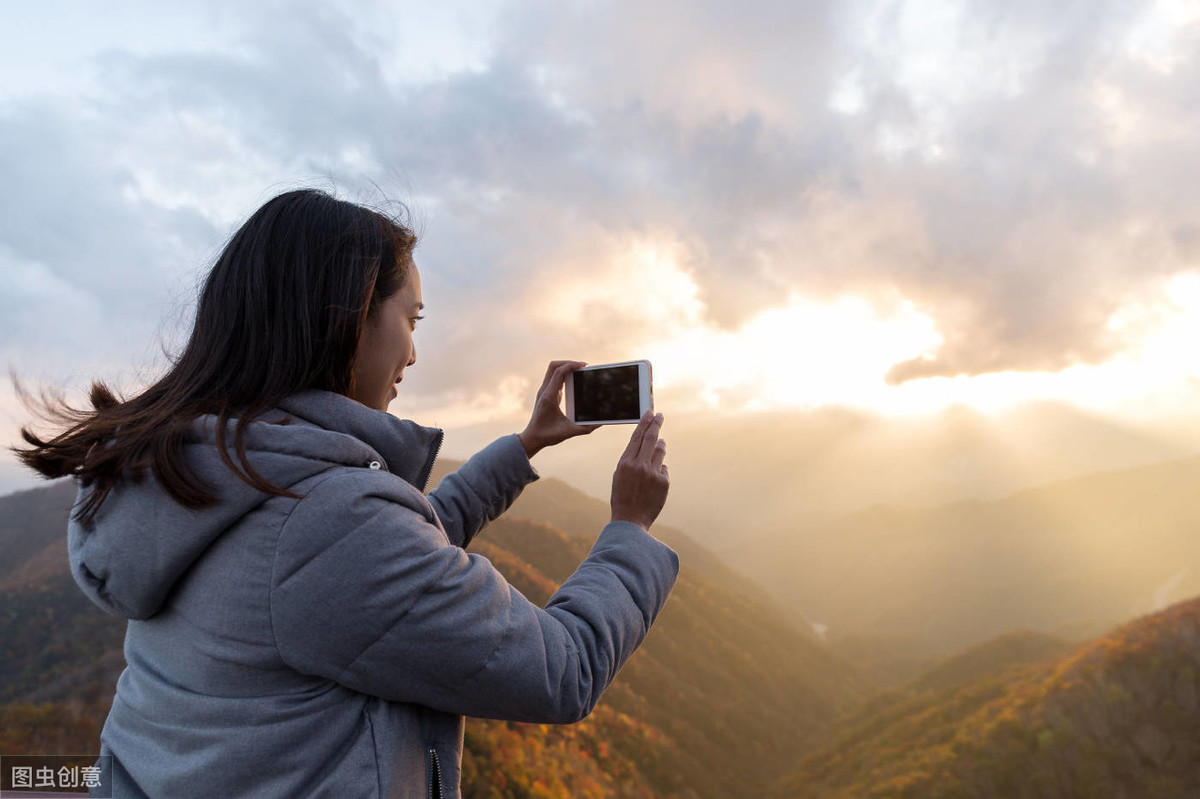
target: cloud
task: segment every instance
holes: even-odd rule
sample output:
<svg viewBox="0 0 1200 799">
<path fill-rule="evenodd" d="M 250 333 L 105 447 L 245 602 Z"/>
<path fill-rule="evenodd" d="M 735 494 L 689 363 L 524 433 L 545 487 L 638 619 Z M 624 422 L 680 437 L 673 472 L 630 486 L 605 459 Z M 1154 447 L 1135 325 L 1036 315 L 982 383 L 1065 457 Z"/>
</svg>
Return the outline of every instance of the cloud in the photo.
<svg viewBox="0 0 1200 799">
<path fill-rule="evenodd" d="M 121 145 L 120 126 L 90 118 L 88 109 L 71 109 L 50 101 L 21 101 L 7 105 L 0 131 L 0 146 L 7 155 L 0 162 L 0 180 L 7 189 L 0 196 L 0 281 L 5 289 L 0 298 L 0 356 L 19 368 L 45 370 L 56 380 L 98 364 L 129 363 L 131 355 L 155 344 L 161 323 L 185 290 L 187 270 L 198 267 L 201 255 L 214 239 L 214 230 L 205 219 L 186 208 L 171 209 L 138 198 L 133 174 L 111 155 Z"/>
<path fill-rule="evenodd" d="M 40 346 L 83 368 L 98 341 L 112 339 L 103 364 L 147 347 L 234 226 L 271 194 L 300 182 L 334 183 L 349 197 L 377 198 L 371 183 L 412 206 L 425 238 L 418 252 L 431 313 L 418 338 L 421 364 L 405 387 L 422 407 L 471 395 L 511 396 L 497 387 L 538 378 L 544 361 L 571 347 L 606 354 L 670 339 L 685 311 L 694 330 L 727 335 L 792 302 L 865 301 L 884 320 L 905 302 L 940 335 L 940 347 L 886 367 L 893 383 L 940 375 L 1059 369 L 1111 359 L 1127 343 L 1107 323 L 1128 303 L 1148 301 L 1165 276 L 1200 269 L 1197 169 L 1198 24 L 1183 17 L 1158 26 L 1150 4 L 841 3 L 620 2 L 577 4 L 534 2 L 493 6 L 450 60 L 423 69 L 398 47 L 422 33 L 420 14 L 400 17 L 387 5 L 298 4 L 288 14 L 225 5 L 197 35 L 203 46 L 103 47 L 87 63 L 94 74 L 64 95 L 0 100 L 5 196 L 0 201 L 0 252 L 18 312 L 6 315 L 3 351 L 20 365 L 37 362 L 23 350 L 56 317 L 56 336 Z M 667 282 L 637 302 L 588 286 L 636 287 L 637 245 L 665 241 L 679 256 L 688 285 Z M 546 311 L 556 303 L 577 309 L 589 325 Z"/>
<path fill-rule="evenodd" d="M 1163 276 L 1196 268 L 1193 211 L 1199 198 L 1189 174 L 1197 156 L 1188 131 L 1196 128 L 1194 39 L 1196 23 L 1177 31 L 1179 55 L 1168 72 L 1128 51 L 1127 31 L 1148 11 L 1148 6 L 1054 7 L 943 3 L 946 13 L 917 16 L 890 6 L 858 5 L 859 35 L 827 9 L 802 22 L 767 13 L 738 15 L 731 29 L 720 8 L 653 3 L 644 12 L 619 4 L 588 5 L 576 18 L 542 20 L 543 38 L 527 33 L 515 39 L 552 63 L 544 69 L 600 131 L 621 131 L 622 142 L 593 137 L 615 172 L 631 167 L 620 204 L 634 213 L 609 224 L 671 224 L 704 259 L 694 265 L 701 296 L 717 323 L 732 329 L 789 291 L 822 297 L 894 287 L 937 321 L 945 339 L 938 353 L 894 365 L 889 376 L 895 383 L 926 376 L 1059 369 L 1108 359 L 1123 347 L 1106 329 L 1112 315 Z M 835 107 L 849 84 L 855 101 Z M 589 207 L 589 197 L 568 207 Z"/>
</svg>

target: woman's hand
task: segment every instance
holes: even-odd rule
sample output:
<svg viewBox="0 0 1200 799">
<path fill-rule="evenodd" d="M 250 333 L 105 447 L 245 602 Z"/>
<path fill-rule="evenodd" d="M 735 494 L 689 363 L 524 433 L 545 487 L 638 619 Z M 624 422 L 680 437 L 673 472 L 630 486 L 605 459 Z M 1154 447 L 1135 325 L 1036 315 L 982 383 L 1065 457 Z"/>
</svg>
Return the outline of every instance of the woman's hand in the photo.
<svg viewBox="0 0 1200 799">
<path fill-rule="evenodd" d="M 648 530 L 664 507 L 669 487 L 668 467 L 663 463 L 667 444 L 658 436 L 664 416 L 647 411 L 636 427 L 614 473 L 611 499 L 612 521 L 631 521 Z"/>
<path fill-rule="evenodd" d="M 543 383 L 537 393 L 531 420 L 519 436 L 526 453 L 530 458 L 544 447 L 557 444 L 569 438 L 593 432 L 600 425 L 582 425 L 571 422 L 561 410 L 562 393 L 567 375 L 586 364 L 578 361 L 554 361 L 549 364 Z"/>
</svg>

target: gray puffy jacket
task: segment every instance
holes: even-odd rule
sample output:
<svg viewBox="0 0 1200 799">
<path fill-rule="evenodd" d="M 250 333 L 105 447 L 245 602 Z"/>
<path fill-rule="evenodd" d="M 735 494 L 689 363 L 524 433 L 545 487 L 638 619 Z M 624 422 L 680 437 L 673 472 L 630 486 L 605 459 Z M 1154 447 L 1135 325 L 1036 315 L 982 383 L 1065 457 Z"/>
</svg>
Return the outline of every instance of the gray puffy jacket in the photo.
<svg viewBox="0 0 1200 799">
<path fill-rule="evenodd" d="M 464 715 L 532 722 L 572 722 L 585 716 L 646 634 L 672 587 L 679 567 L 675 553 L 631 522 L 606 525 L 587 558 L 542 609 L 530 603 L 483 558 L 463 551 L 475 534 L 511 504 L 536 476 L 516 436 L 502 437 L 471 459 L 427 497 L 422 494 L 443 435 L 329 392 L 305 391 L 247 427 L 246 449 L 257 472 L 303 498 L 266 496 L 234 476 L 218 457 L 214 416 L 195 421 L 183 455 L 187 467 L 218 490 L 220 503 L 193 512 L 172 501 L 152 478 L 119 483 L 89 526 L 71 521 L 68 540 L 72 571 L 85 592 L 104 609 L 129 618 L 125 647 L 126 665 L 101 737 L 101 754 L 113 756 L 115 797 L 257 796 L 272 797 L 457 797 L 459 790 Z"/>
</svg>

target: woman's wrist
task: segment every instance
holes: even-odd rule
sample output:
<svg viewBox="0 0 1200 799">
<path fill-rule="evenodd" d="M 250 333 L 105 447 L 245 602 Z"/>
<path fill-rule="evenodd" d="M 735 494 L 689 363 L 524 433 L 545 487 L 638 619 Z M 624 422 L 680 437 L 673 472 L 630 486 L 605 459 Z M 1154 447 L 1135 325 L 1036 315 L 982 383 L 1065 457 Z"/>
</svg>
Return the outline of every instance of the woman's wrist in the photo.
<svg viewBox="0 0 1200 799">
<path fill-rule="evenodd" d="M 535 441 L 528 431 L 524 431 L 518 434 L 518 438 L 522 445 L 528 458 L 530 459 L 543 448 L 543 445 Z"/>
</svg>

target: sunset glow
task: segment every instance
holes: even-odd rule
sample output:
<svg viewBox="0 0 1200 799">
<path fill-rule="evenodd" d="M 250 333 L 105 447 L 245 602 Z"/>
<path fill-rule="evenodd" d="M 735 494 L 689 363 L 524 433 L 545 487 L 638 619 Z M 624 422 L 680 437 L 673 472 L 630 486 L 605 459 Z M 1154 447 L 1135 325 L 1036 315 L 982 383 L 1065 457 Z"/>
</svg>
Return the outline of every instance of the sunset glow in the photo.
<svg viewBox="0 0 1200 799">
<path fill-rule="evenodd" d="M 1112 316 L 1107 328 L 1122 341 L 1122 350 L 1110 360 L 1096 364 L 1077 364 L 1057 372 L 1015 371 L 916 379 L 890 386 L 884 378 L 894 364 L 935 354 L 947 334 L 912 302 L 901 298 L 884 308 L 864 297 L 846 294 L 828 301 L 793 293 L 777 306 L 766 308 L 731 330 L 713 324 L 693 278 L 681 264 L 690 257 L 683 245 L 639 240 L 611 260 L 611 267 L 596 280 L 564 285 L 546 300 L 547 319 L 566 327 L 579 319 L 624 320 L 632 327 L 616 326 L 612 335 L 626 351 L 643 354 L 654 363 L 656 388 L 678 405 L 735 411 L 796 410 L 842 405 L 890 415 L 929 414 L 958 404 L 988 412 L 999 412 L 1030 401 L 1060 401 L 1104 411 L 1125 409 L 1148 396 L 1181 390 L 1200 370 L 1200 273 L 1182 273 L 1164 281 L 1150 300 L 1129 303 Z"/>
</svg>

